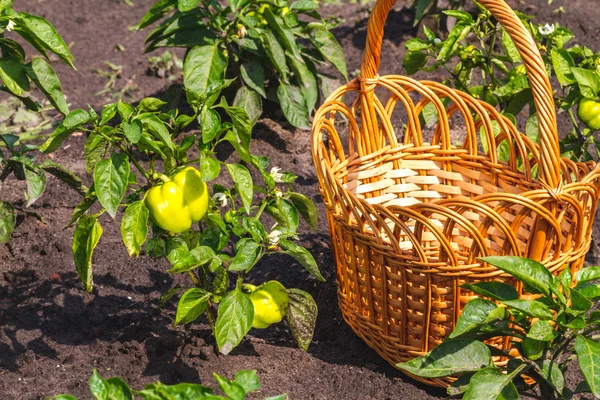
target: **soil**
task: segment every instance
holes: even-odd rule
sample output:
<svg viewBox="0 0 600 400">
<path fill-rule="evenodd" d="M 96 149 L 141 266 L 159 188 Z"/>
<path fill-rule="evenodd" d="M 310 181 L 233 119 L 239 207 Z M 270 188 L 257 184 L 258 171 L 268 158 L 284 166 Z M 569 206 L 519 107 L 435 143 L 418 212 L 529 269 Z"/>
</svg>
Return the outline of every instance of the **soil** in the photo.
<svg viewBox="0 0 600 400">
<path fill-rule="evenodd" d="M 244 342 L 228 356 L 215 355 L 210 330 L 206 324 L 196 323 L 187 328 L 173 328 L 174 304 L 160 310 L 157 300 L 162 292 L 181 281 L 166 272 L 167 263 L 144 256 L 131 260 L 121 242 L 118 224 L 105 215 L 101 221 L 104 233 L 94 256 L 95 289 L 90 295 L 83 291 L 74 270 L 71 252 L 72 229 L 63 229 L 80 197 L 51 177 L 45 195 L 30 208 L 41 217 L 41 221 L 31 216 L 21 218 L 9 244 L 0 248 L 0 398 L 5 399 L 38 399 L 59 393 L 70 393 L 84 399 L 88 399 L 87 381 L 94 367 L 104 376 L 121 376 L 136 389 L 157 380 L 170 384 L 186 381 L 211 384 L 213 371 L 232 378 L 233 371 L 256 368 L 263 383 L 260 398 L 285 392 L 293 399 L 424 399 L 444 397 L 444 390 L 424 386 L 402 375 L 362 342 L 342 320 L 337 304 L 334 268 L 326 222 L 321 218 L 316 232 L 303 227 L 302 243 L 313 253 L 327 280 L 323 285 L 310 278 L 288 258 L 272 257 L 257 267 L 253 278 L 259 281 L 278 278 L 287 286 L 308 290 L 320 306 L 314 341 L 307 352 L 297 349 L 288 329 L 282 324 L 260 331 L 253 330 Z M 170 84 L 167 80 L 145 75 L 147 55 L 143 57 L 143 40 L 148 31 L 130 32 L 127 27 L 136 23 L 153 2 L 149 0 L 134 0 L 135 6 L 130 7 L 117 0 L 23 0 L 14 4 L 16 10 L 32 12 L 50 19 L 71 46 L 78 71 L 54 63 L 72 107 L 101 106 L 105 97 L 95 95 L 106 82 L 91 70 L 104 67 L 105 60 L 122 66 L 124 75 L 137 87 L 134 98 L 151 95 L 160 96 Z M 291 131 L 276 119 L 263 119 L 256 126 L 253 153 L 271 156 L 272 164 L 301 175 L 297 190 L 316 200 L 322 217 L 324 212 L 311 159 L 309 132 Z M 519 10 L 536 15 L 535 22 L 544 23 L 556 20 L 575 31 L 579 43 L 595 48 L 600 38 L 600 8 L 587 0 L 555 1 L 549 8 L 546 0 L 511 1 Z M 345 50 L 349 71 L 357 71 L 364 46 L 368 8 L 357 4 L 326 6 L 324 13 L 344 17 L 344 23 L 334 31 Z M 398 1 L 390 17 L 382 52 L 381 74 L 400 73 L 405 40 L 418 34 L 412 28 L 412 14 L 405 8 L 411 1 Z M 83 177 L 85 170 L 81 154 L 84 136 L 73 136 L 53 157 Z M 20 203 L 24 187 L 14 180 L 3 186 L 2 199 Z M 588 257 L 590 264 L 600 260 L 600 235 L 595 234 L 596 239 Z M 557 17 L 551 10 L 565 5 L 567 13 Z M 122 77 L 116 82 L 119 89 L 128 80 Z M 572 371 L 567 378 L 571 383 L 578 377 Z M 118 43 L 126 48 L 125 52 L 116 50 Z"/>
</svg>

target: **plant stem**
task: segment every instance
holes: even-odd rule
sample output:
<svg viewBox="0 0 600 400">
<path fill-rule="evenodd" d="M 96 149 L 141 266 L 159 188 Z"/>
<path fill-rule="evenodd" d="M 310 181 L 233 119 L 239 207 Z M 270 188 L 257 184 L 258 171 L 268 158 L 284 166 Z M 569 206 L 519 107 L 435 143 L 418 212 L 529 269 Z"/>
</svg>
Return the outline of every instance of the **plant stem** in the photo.
<svg viewBox="0 0 600 400">
<path fill-rule="evenodd" d="M 119 146 L 123 152 L 127 155 L 134 165 L 147 181 L 151 180 L 148 174 L 141 166 L 135 157 L 126 147 L 121 144 L 119 144 Z"/>
</svg>

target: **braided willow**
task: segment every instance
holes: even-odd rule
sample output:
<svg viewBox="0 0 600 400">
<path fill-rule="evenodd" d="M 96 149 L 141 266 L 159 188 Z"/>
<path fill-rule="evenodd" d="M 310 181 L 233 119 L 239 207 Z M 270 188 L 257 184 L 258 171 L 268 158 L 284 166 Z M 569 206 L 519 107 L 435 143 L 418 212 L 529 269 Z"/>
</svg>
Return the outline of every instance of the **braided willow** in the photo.
<svg viewBox="0 0 600 400">
<path fill-rule="evenodd" d="M 515 13 L 501 0 L 479 0 L 499 21 L 515 42 L 527 69 L 538 116 L 540 144 L 534 143 L 493 107 L 462 92 L 431 81 L 418 81 L 399 75 L 379 77 L 378 72 L 384 23 L 395 0 L 378 0 L 369 21 L 366 47 L 359 77 L 336 90 L 317 111 L 312 132 L 312 150 L 327 214 L 336 262 L 339 302 L 345 319 L 359 336 L 393 365 L 426 353 L 441 343 L 453 329 L 463 307 L 475 295 L 459 287 L 464 283 L 495 280 L 513 284 L 521 295 L 525 295 L 522 286 L 500 270 L 478 261 L 478 257 L 494 255 L 518 255 L 542 261 L 554 275 L 568 267 L 574 272 L 581 268 L 591 240 L 591 230 L 599 195 L 600 167 L 594 163 L 576 163 L 560 157 L 555 110 L 551 87 L 536 44 Z M 418 116 L 428 104 L 436 108 L 439 118 L 427 142 Z M 452 143 L 450 120 L 466 130 L 463 143 Z M 509 161 L 502 162 L 497 151 L 504 141 L 508 144 Z M 418 379 L 431 385 L 446 386 L 448 379 Z M 509 351 L 508 339 L 496 339 L 492 344 Z M 400 128 L 393 121 L 403 120 Z M 404 139 L 397 140 L 399 129 Z"/>
</svg>

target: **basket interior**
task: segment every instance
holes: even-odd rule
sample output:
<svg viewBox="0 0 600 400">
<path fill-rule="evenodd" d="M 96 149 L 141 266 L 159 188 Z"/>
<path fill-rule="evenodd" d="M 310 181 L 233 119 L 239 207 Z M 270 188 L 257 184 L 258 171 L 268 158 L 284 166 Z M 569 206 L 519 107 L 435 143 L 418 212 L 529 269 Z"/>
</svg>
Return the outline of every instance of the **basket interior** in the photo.
<svg viewBox="0 0 600 400">
<path fill-rule="evenodd" d="M 545 221 L 549 226 L 543 257 L 550 260 L 550 268 L 564 264 L 563 254 L 581 246 L 588 224 L 584 223 L 585 214 L 596 210 L 592 200 L 595 194 L 572 187 L 588 170 L 567 160 L 561 165 L 565 193 L 571 191 L 572 201 L 553 202 L 553 194 L 536 179 L 539 156 L 539 147 L 493 107 L 466 94 L 434 82 L 419 82 L 402 76 L 380 77 L 366 104 L 364 88 L 356 81 L 337 91 L 320 110 L 321 114 L 314 127 L 325 133 L 326 147 L 321 148 L 321 161 L 332 174 L 324 187 L 325 197 L 338 199 L 332 209 L 334 218 L 364 234 L 375 235 L 380 243 L 388 245 L 400 256 L 410 258 L 424 270 L 433 269 L 451 275 L 460 272 L 465 275 L 475 274 L 478 279 L 490 279 L 503 273 L 488 265 L 480 265 L 476 258 L 492 255 L 528 255 L 535 226 Z M 361 124 L 361 108 L 370 103 L 377 114 L 377 132 L 367 131 Z M 438 114 L 437 121 L 427 127 L 423 122 L 423 115 L 433 110 Z M 377 142 L 373 137 L 379 138 L 375 148 L 365 152 L 366 141 Z M 558 213 L 549 213 L 549 204 L 553 204 Z M 457 127 L 463 130 L 463 136 L 456 135 Z"/>
</svg>

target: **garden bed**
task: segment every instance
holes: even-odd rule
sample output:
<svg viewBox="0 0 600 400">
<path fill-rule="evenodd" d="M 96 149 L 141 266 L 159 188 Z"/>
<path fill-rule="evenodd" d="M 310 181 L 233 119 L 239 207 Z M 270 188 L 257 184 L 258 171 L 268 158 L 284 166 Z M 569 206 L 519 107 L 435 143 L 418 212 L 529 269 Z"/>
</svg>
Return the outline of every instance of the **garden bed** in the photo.
<svg viewBox="0 0 600 400">
<path fill-rule="evenodd" d="M 316 232 L 305 228 L 300 242 L 312 252 L 328 282 L 322 284 L 292 266 L 293 259 L 282 256 L 269 258 L 255 269 L 252 276 L 258 281 L 273 279 L 310 292 L 320 307 L 314 339 L 308 353 L 300 350 L 283 324 L 259 331 L 255 330 L 229 356 L 217 355 L 209 326 L 197 322 L 188 327 L 173 328 L 175 304 L 159 309 L 158 298 L 179 278 L 165 272 L 168 268 L 167 260 L 155 261 L 144 255 L 137 259 L 130 259 L 121 241 L 119 226 L 104 215 L 101 221 L 105 231 L 94 255 L 95 290 L 90 294 L 84 292 L 76 275 L 71 254 L 71 229 L 63 230 L 80 199 L 79 195 L 54 178 L 49 179 L 46 194 L 30 209 L 41 217 L 30 216 L 20 220 L 11 241 L 0 249 L 0 394 L 7 399 L 36 399 L 63 392 L 87 398 L 87 380 L 94 367 L 104 376 L 121 376 L 136 389 L 157 380 L 170 384 L 181 382 L 211 382 L 212 371 L 227 376 L 240 369 L 256 369 L 263 383 L 260 398 L 285 392 L 293 399 L 425 399 L 445 396 L 444 390 L 428 388 L 406 377 L 389 365 L 361 341 L 342 320 L 337 304 L 334 267 L 327 228 L 311 156 L 309 131 L 290 130 L 278 114 L 259 121 L 253 134 L 252 153 L 270 156 L 273 164 L 301 176 L 296 189 L 317 202 L 321 216 Z M 148 55 L 142 55 L 145 32 L 129 32 L 127 27 L 136 23 L 154 1 L 136 0 L 132 8 L 117 0 L 99 0 L 94 2 L 43 0 L 23 0 L 15 4 L 15 9 L 33 12 L 50 20 L 71 46 L 78 72 L 55 64 L 72 108 L 101 105 L 104 97 L 95 95 L 106 82 L 91 70 L 104 67 L 105 60 L 123 66 L 123 72 L 137 87 L 133 97 L 160 96 L 171 82 L 146 75 Z M 578 42 L 597 49 L 600 37 L 600 8 L 586 0 L 556 1 L 549 8 L 546 0 L 524 0 L 510 4 L 525 12 L 536 15 L 536 22 L 543 23 L 557 19 L 576 33 Z M 346 21 L 334 32 L 344 48 L 350 73 L 358 69 L 365 40 L 367 10 L 358 4 L 326 7 L 323 13 L 341 16 Z M 402 8 L 410 1 L 400 1 L 390 17 L 382 54 L 381 74 L 400 73 L 405 41 L 414 35 L 411 14 Z M 51 157 L 81 176 L 85 176 L 85 163 L 80 153 L 85 137 L 73 136 Z M 2 188 L 1 199 L 20 203 L 25 186 L 11 179 Z M 597 233 L 587 262 L 594 263 L 600 260 L 600 237 Z M 551 10 L 565 5 L 567 13 L 558 18 Z M 120 88 L 126 82 L 122 79 L 116 83 Z M 117 50 L 119 44 L 125 48 L 124 52 Z"/>
</svg>

